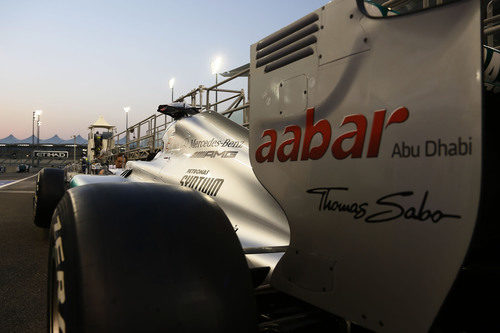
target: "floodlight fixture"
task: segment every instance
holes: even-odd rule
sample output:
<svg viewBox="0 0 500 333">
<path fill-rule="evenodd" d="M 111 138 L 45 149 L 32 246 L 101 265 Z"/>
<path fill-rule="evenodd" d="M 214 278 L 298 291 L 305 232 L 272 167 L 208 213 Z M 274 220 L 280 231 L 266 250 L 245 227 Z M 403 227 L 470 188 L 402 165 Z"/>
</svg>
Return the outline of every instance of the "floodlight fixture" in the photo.
<svg viewBox="0 0 500 333">
<path fill-rule="evenodd" d="M 222 63 L 222 59 L 220 56 L 216 56 L 212 62 L 211 63 L 211 70 L 212 74 L 215 74 L 216 83 L 215 87 L 218 87 L 218 71 L 220 70 Z M 218 89 L 219 88 L 215 89 L 215 101 L 216 99 L 215 107 L 215 111 L 217 111 L 218 105 Z"/>
<path fill-rule="evenodd" d="M 218 56 L 214 58 L 214 59 L 211 63 L 211 70 L 212 74 L 218 74 L 216 73 L 220 70 L 222 63 L 222 58 L 219 56 Z"/>
</svg>

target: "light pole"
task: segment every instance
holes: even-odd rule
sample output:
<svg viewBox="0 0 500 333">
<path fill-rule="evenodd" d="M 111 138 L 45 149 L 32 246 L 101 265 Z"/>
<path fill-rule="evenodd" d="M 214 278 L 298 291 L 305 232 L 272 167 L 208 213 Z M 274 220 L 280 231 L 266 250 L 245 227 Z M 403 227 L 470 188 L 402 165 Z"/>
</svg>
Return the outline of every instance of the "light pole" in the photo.
<svg viewBox="0 0 500 333">
<path fill-rule="evenodd" d="M 35 150 L 34 143 L 35 145 L 34 136 L 34 129 L 36 117 L 40 115 L 42 112 L 42 110 L 35 110 L 34 112 L 33 110 L 32 127 L 32 162 L 31 164 L 33 167 L 34 163 L 34 154 Z"/>
<path fill-rule="evenodd" d="M 131 108 L 128 106 L 127 106 L 122 109 L 125 111 L 126 115 L 126 128 L 128 131 L 128 114 Z"/>
<path fill-rule="evenodd" d="M 126 137 L 126 152 L 128 149 L 129 136 L 128 125 L 128 114 L 131 108 L 128 106 L 127 106 L 123 108 L 126 114 L 126 133 L 125 131 Z"/>
<path fill-rule="evenodd" d="M 34 111 L 33 112 L 32 129 L 32 145 L 34 145 L 34 125 L 36 118 L 38 118 L 37 123 L 37 127 L 40 120 L 40 115 L 41 115 L 43 111 L 41 110 L 36 110 Z M 37 128 L 37 137 L 37 143 L 39 143 L 39 128 Z"/>
<path fill-rule="evenodd" d="M 211 63 L 211 70 L 212 74 L 215 74 L 216 82 L 216 86 L 217 86 L 218 82 L 218 71 L 219 71 L 222 64 L 222 58 L 219 56 L 217 56 Z M 216 87 L 215 88 L 215 111 L 217 111 L 217 110 L 218 104 L 217 106 L 218 98 L 218 87 Z"/>
<path fill-rule="evenodd" d="M 39 116 L 37 122 L 37 145 L 41 144 L 40 143 L 40 136 L 39 138 L 40 132 L 40 127 L 42 124 L 43 123 L 39 120 Z"/>
<path fill-rule="evenodd" d="M 39 145 L 40 141 L 40 127 L 42 124 L 42 122 L 40 120 L 40 113 L 37 118 L 37 145 Z"/>
<path fill-rule="evenodd" d="M 174 88 L 175 78 L 171 78 L 169 81 L 169 86 L 171 89 L 171 99 L 173 103 L 174 100 Z"/>
<path fill-rule="evenodd" d="M 76 163 L 76 135 L 72 135 L 72 136 L 74 143 L 73 145 L 74 149 L 74 156 L 73 161 L 74 159 L 74 166 Z"/>
<path fill-rule="evenodd" d="M 35 117 L 36 111 L 33 111 L 32 126 L 32 148 L 35 148 L 33 147 L 34 145 L 34 127 Z"/>
<path fill-rule="evenodd" d="M 38 115 L 37 120 L 37 144 L 39 147 L 40 141 L 40 128 L 41 124 L 40 117 L 41 111 Z M 38 158 L 37 161 L 37 166 L 41 165 L 40 164 L 40 158 Z"/>
</svg>

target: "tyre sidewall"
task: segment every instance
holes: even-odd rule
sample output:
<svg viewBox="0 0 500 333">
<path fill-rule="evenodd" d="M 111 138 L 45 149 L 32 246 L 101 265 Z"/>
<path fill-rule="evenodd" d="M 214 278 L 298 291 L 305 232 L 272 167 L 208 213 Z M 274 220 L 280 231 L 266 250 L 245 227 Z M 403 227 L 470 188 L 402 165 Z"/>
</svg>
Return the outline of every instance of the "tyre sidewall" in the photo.
<svg viewBox="0 0 500 333">
<path fill-rule="evenodd" d="M 36 182 L 35 195 L 33 201 L 34 222 L 36 226 L 49 229 L 52 215 L 59 201 L 64 194 L 65 190 L 64 179 L 64 171 L 59 169 L 45 168 L 38 173 Z"/>
<path fill-rule="evenodd" d="M 250 276 L 243 252 L 229 220 L 211 199 L 199 193 L 184 188 L 155 184 L 110 184 L 84 185 L 68 190 L 59 203 L 52 219 L 49 292 L 49 326 L 53 327 L 54 320 L 52 302 L 55 297 L 67 332 L 94 331 L 124 332 L 145 331 L 188 331 L 255 332 L 255 307 Z M 176 209 L 165 215 L 164 202 L 172 204 Z M 58 273 L 64 277 L 54 289 Z M 104 203 L 101 196 L 109 199 Z"/>
<path fill-rule="evenodd" d="M 80 279 L 77 271 L 80 267 L 77 254 L 75 224 L 73 208 L 69 201 L 69 197 L 65 195 L 58 205 L 53 215 L 50 228 L 50 242 L 49 259 L 48 282 L 48 324 L 49 332 L 53 332 L 54 320 L 58 321 L 60 325 L 64 325 L 65 329 L 64 332 L 79 332 L 81 331 L 79 314 L 81 295 L 78 295 Z M 60 316 L 54 316 L 54 306 L 56 302 Z"/>
</svg>

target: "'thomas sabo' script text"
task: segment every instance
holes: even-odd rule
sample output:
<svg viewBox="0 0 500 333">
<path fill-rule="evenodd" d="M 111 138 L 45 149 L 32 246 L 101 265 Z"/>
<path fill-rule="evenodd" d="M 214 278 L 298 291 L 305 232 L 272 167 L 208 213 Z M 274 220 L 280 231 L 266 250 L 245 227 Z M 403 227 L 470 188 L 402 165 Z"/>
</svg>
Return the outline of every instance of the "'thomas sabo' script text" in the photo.
<svg viewBox="0 0 500 333">
<path fill-rule="evenodd" d="M 441 210 L 432 210 L 426 207 L 429 191 L 425 191 L 418 207 L 401 203 L 402 199 L 406 197 L 411 197 L 416 194 L 412 191 L 403 191 L 385 195 L 376 200 L 375 204 L 371 205 L 367 202 L 360 201 L 358 202 L 350 202 L 344 201 L 339 198 L 341 193 L 350 190 L 346 187 L 320 187 L 307 190 L 306 192 L 317 196 L 319 200 L 317 207 L 319 211 L 327 211 L 350 214 L 356 219 L 362 219 L 368 223 L 376 223 L 392 221 L 398 219 L 402 219 L 420 221 L 431 221 L 435 223 L 439 222 L 443 219 L 461 219 L 460 215 L 446 213 Z"/>
</svg>

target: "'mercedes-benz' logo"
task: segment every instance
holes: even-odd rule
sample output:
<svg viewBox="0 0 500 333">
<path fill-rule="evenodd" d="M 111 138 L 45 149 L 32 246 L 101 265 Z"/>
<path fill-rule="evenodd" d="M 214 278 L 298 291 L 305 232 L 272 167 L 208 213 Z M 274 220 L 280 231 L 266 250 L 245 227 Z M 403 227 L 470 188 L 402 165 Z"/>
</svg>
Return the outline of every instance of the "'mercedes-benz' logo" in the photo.
<svg viewBox="0 0 500 333">
<path fill-rule="evenodd" d="M 188 140 L 191 148 L 218 148 L 216 147 L 225 148 L 242 148 L 244 145 L 244 141 L 228 139 L 218 139 L 213 138 L 209 139 L 203 140 L 196 139 L 192 139 Z"/>
</svg>

